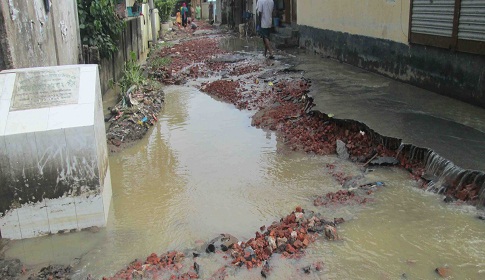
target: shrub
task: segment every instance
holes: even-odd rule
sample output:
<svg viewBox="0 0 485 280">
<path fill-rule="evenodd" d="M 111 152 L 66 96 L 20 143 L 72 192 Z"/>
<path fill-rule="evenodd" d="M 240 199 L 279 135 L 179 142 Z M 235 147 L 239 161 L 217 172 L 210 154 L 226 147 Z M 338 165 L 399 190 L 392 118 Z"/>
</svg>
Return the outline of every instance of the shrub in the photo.
<svg viewBox="0 0 485 280">
<path fill-rule="evenodd" d="M 118 18 L 115 11 L 115 0 L 77 0 L 81 37 L 82 43 L 91 46 L 96 46 L 98 49 L 102 58 L 107 58 L 119 50 L 117 46 L 125 25 L 124 21 Z"/>
</svg>

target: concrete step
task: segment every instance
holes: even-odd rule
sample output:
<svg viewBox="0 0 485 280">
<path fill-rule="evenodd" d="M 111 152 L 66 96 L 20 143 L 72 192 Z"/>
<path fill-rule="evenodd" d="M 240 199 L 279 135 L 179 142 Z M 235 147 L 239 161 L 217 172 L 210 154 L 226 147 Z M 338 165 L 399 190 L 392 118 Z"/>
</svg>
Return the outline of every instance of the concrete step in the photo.
<svg viewBox="0 0 485 280">
<path fill-rule="evenodd" d="M 298 42 L 298 37 L 288 36 L 276 33 L 272 33 L 270 36 L 270 39 L 273 44 L 278 48 L 285 47 L 293 47 L 298 46 L 299 40 Z"/>
<path fill-rule="evenodd" d="M 291 36 L 291 30 L 292 32 L 291 28 L 287 27 L 275 27 L 275 32 L 282 35 Z"/>
<path fill-rule="evenodd" d="M 298 46 L 299 44 L 299 32 L 297 28 L 289 25 L 288 25 L 284 27 L 275 27 L 275 29 L 276 33 L 272 33 L 270 38 L 273 43 L 274 43 L 276 47 L 291 47 Z"/>
<path fill-rule="evenodd" d="M 281 34 L 287 36 L 298 36 L 299 32 L 297 28 L 296 27 L 292 27 L 288 25 L 289 26 L 281 27 L 275 27 L 275 31 L 279 34 Z"/>
</svg>

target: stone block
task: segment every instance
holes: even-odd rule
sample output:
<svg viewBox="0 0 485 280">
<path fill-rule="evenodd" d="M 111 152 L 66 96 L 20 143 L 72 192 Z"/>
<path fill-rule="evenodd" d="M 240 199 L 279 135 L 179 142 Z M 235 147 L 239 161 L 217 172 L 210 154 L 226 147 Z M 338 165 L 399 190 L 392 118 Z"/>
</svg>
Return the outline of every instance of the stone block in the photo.
<svg viewBox="0 0 485 280">
<path fill-rule="evenodd" d="M 27 238 L 95 226 L 101 227 L 106 225 L 111 197 L 111 185 L 99 77 L 97 65 L 70 65 L 64 66 L 21 69 L 16 69 L 0 72 L 0 229 L 2 237 L 14 239 Z"/>
<path fill-rule="evenodd" d="M 90 195 L 83 195 L 74 197 L 77 216 L 78 227 L 81 229 L 93 226 L 104 227 L 106 224 L 104 209 L 104 203 L 102 195 L 98 194 L 92 194 Z"/>
<path fill-rule="evenodd" d="M 0 225 L 2 236 L 2 237 L 7 236 L 21 236 L 20 223 L 19 225 L 18 215 L 16 211 L 10 211 L 2 215 L 2 219 L 1 217 Z"/>
<path fill-rule="evenodd" d="M 46 207 L 49 223 L 50 221 L 50 232 L 52 233 L 67 232 L 73 229 L 79 230 L 77 219 L 75 203 L 74 197 L 68 196 L 55 199 L 46 199 Z"/>
<path fill-rule="evenodd" d="M 44 199 L 43 201 L 36 203 L 32 203 L 22 204 L 22 206 L 14 210 L 17 212 L 21 233 L 21 238 L 29 238 L 39 236 L 46 235 L 50 233 L 49 223 L 45 201 Z"/>
</svg>

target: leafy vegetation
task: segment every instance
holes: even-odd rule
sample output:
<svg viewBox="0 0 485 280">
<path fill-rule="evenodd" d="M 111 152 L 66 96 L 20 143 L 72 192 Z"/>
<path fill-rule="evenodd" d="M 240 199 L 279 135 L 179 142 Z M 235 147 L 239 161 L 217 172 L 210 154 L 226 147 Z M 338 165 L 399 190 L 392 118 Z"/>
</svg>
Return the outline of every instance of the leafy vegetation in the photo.
<svg viewBox="0 0 485 280">
<path fill-rule="evenodd" d="M 80 28 L 82 43 L 91 46 L 96 46 L 98 49 L 102 58 L 107 58 L 119 50 L 117 46 L 125 25 L 124 21 L 118 18 L 115 11 L 115 0 L 77 0 Z"/>
<path fill-rule="evenodd" d="M 175 0 L 155 0 L 154 4 L 155 6 L 159 11 L 160 18 L 161 22 L 168 22 L 170 19 L 171 13 L 177 1 Z"/>
<path fill-rule="evenodd" d="M 150 50 L 150 54 L 147 60 L 147 66 L 152 70 L 158 69 L 162 67 L 170 65 L 172 62 L 172 60 L 170 56 L 163 56 L 163 58 L 160 54 L 161 50 L 165 48 L 171 48 L 174 44 L 170 42 L 161 42 L 152 46 Z"/>
<path fill-rule="evenodd" d="M 143 85 L 146 80 L 143 74 L 141 67 L 137 62 L 136 52 L 131 52 L 129 60 L 125 62 L 124 68 L 122 73 L 122 77 L 118 83 L 120 87 L 121 91 L 120 93 L 123 100 L 124 105 L 128 103 L 126 99 L 129 98 L 128 90 L 133 86 L 137 87 Z"/>
<path fill-rule="evenodd" d="M 130 52 L 130 60 L 126 61 L 124 66 L 122 78 L 120 80 L 119 84 L 123 93 L 130 87 L 134 85 L 138 86 L 142 85 L 145 81 L 142 71 L 141 66 L 138 64 L 136 54 L 135 52 Z"/>
<path fill-rule="evenodd" d="M 150 48 L 150 53 L 149 57 L 153 56 L 152 55 L 152 54 L 157 53 L 164 48 L 170 48 L 174 46 L 175 45 L 171 42 L 161 41 L 163 42 L 158 42 Z"/>
<path fill-rule="evenodd" d="M 161 68 L 161 67 L 170 65 L 172 61 L 170 57 L 159 57 L 152 59 L 150 62 L 150 66 L 152 69 L 156 69 Z"/>
</svg>

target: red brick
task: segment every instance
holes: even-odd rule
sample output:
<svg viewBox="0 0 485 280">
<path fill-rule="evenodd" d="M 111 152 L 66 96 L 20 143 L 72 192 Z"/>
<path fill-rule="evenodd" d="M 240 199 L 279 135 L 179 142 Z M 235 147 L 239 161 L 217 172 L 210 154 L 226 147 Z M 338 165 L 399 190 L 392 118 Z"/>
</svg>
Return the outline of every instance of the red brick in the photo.
<svg viewBox="0 0 485 280">
<path fill-rule="evenodd" d="M 286 252 L 291 253 L 289 254 L 293 254 L 297 251 L 295 249 L 292 245 L 288 244 L 287 244 L 286 248 Z"/>
</svg>

